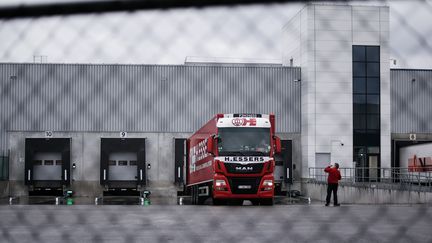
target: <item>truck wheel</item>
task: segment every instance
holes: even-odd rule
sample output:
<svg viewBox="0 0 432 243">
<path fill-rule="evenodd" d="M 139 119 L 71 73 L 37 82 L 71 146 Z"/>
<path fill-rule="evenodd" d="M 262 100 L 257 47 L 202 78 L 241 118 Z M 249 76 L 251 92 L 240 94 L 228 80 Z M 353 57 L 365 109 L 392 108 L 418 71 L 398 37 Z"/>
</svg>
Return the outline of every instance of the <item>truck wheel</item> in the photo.
<svg viewBox="0 0 432 243">
<path fill-rule="evenodd" d="M 213 205 L 224 205 L 224 201 L 220 199 L 217 199 L 213 198 Z"/>
<path fill-rule="evenodd" d="M 206 197 L 199 197 L 198 195 L 197 204 L 199 205 L 203 205 L 205 203 Z"/>
<path fill-rule="evenodd" d="M 239 199 L 235 199 L 230 201 L 230 205 L 239 206 L 243 205 L 243 201 L 245 200 Z"/>
<path fill-rule="evenodd" d="M 205 197 L 203 196 L 198 195 L 200 194 L 200 193 L 198 185 L 196 187 L 196 204 L 199 205 L 203 205 L 205 200 Z"/>
<path fill-rule="evenodd" d="M 274 201 L 273 198 L 269 198 L 267 199 L 261 199 L 261 200 L 260 204 L 266 206 L 270 206 L 274 205 Z"/>
<path fill-rule="evenodd" d="M 198 190 L 198 186 L 193 187 L 195 188 L 194 192 L 195 190 L 195 205 L 199 205 L 199 197 L 198 193 L 199 195 Z"/>
<path fill-rule="evenodd" d="M 192 186 L 191 191 L 191 203 L 192 205 L 196 205 L 196 195 L 195 186 Z"/>
<path fill-rule="evenodd" d="M 256 206 L 260 204 L 260 201 L 257 199 L 254 199 L 250 200 L 252 204 L 252 205 Z"/>
</svg>

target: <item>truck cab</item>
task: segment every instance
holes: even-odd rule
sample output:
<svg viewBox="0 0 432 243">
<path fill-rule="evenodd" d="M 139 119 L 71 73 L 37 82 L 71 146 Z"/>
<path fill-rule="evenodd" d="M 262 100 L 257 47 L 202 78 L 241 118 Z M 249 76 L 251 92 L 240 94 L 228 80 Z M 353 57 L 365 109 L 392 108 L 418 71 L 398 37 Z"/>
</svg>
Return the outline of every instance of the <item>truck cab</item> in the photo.
<svg viewBox="0 0 432 243">
<path fill-rule="evenodd" d="M 274 115 L 250 114 L 217 114 L 214 120 L 214 126 L 211 120 L 201 132 L 193 135 L 189 144 L 193 145 L 194 136 L 203 138 L 200 143 L 205 145 L 205 150 L 200 150 L 199 146 L 192 146 L 189 152 L 190 166 L 189 183 L 192 187 L 192 203 L 201 204 L 208 198 L 212 198 L 214 204 L 223 204 L 227 202 L 234 202 L 241 203 L 245 200 L 249 200 L 254 204 L 272 205 L 274 194 L 274 178 L 273 174 L 275 166 L 274 154 L 280 151 L 280 139 L 274 135 Z"/>
</svg>

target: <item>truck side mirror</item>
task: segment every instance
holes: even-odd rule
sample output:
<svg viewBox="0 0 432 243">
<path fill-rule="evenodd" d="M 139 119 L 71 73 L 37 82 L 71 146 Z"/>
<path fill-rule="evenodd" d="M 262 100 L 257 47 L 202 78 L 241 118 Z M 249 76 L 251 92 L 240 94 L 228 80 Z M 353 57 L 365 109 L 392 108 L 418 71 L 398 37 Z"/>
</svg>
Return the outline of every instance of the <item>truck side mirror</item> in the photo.
<svg viewBox="0 0 432 243">
<path fill-rule="evenodd" d="M 214 141 L 213 137 L 209 137 L 207 140 L 207 147 L 206 149 L 207 153 L 213 153 L 213 141 Z"/>
<path fill-rule="evenodd" d="M 274 135 L 275 149 L 275 153 L 281 153 L 281 141 L 279 137 L 275 136 Z"/>
</svg>

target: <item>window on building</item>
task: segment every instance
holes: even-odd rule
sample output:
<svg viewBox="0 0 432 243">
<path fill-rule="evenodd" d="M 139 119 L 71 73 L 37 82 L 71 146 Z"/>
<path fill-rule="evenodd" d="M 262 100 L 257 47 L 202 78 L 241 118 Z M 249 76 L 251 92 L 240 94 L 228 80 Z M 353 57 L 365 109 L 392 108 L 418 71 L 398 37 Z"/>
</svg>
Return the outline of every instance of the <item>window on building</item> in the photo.
<svg viewBox="0 0 432 243">
<path fill-rule="evenodd" d="M 366 103 L 367 103 L 366 109 L 366 113 L 369 114 L 379 114 L 380 112 L 380 96 L 378 95 L 367 95 L 367 99 Z"/>
<path fill-rule="evenodd" d="M 380 94 L 380 79 L 378 78 L 372 77 L 368 77 L 367 80 L 367 88 L 366 92 L 369 94 Z"/>
<path fill-rule="evenodd" d="M 360 78 L 353 78 L 353 93 L 355 94 L 357 93 L 362 94 L 366 93 L 366 78 L 362 78 L 364 77 Z"/>
<path fill-rule="evenodd" d="M 54 165 L 54 161 L 52 160 L 45 160 L 44 163 L 45 166 L 49 166 Z"/>
<path fill-rule="evenodd" d="M 129 165 L 132 166 L 137 166 L 137 161 L 133 160 L 134 161 L 129 161 Z"/>
<path fill-rule="evenodd" d="M 366 95 L 362 94 L 354 94 L 353 96 L 353 100 L 354 108 L 353 110 L 354 114 L 365 114 L 366 112 L 366 103 L 367 105 L 366 99 Z"/>
<path fill-rule="evenodd" d="M 126 160 L 121 160 L 119 161 L 118 162 L 118 166 L 127 166 L 127 164 L 128 164 Z"/>
<path fill-rule="evenodd" d="M 42 160 L 34 160 L 33 163 L 33 165 L 37 166 L 41 166 L 42 164 Z"/>
<path fill-rule="evenodd" d="M 354 114 L 354 121 L 353 125 L 355 130 L 365 130 L 366 128 L 366 118 L 365 114 Z"/>
<path fill-rule="evenodd" d="M 380 127 L 380 122 L 379 115 L 368 114 L 367 117 L 367 129 L 370 130 L 378 130 Z"/>
<path fill-rule="evenodd" d="M 365 46 L 366 54 L 366 58 L 367 62 L 380 62 L 380 47 L 378 46 Z"/>
<path fill-rule="evenodd" d="M 379 77 L 380 75 L 380 63 L 375 63 L 367 62 L 366 65 L 366 76 L 369 77 Z"/>
<path fill-rule="evenodd" d="M 380 153 L 380 46 L 353 46 L 353 129 L 354 159 L 357 167 L 367 167 L 371 164 L 369 158 L 375 158 L 375 163 L 377 155 Z M 367 176 L 367 173 L 361 172 L 361 176 Z"/>
<path fill-rule="evenodd" d="M 364 62 L 355 62 L 353 68 L 353 73 L 355 77 L 365 77 L 367 73 L 366 72 L 366 63 Z"/>
<path fill-rule="evenodd" d="M 353 62 L 365 62 L 366 60 L 366 49 L 365 47 L 357 46 L 353 46 Z"/>
</svg>

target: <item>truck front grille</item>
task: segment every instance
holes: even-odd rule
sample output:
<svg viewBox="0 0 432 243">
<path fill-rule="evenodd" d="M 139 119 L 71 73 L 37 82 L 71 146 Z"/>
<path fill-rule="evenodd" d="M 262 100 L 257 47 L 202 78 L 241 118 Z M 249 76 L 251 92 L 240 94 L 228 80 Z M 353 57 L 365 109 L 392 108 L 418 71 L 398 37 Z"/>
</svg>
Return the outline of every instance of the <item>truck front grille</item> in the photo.
<svg viewBox="0 0 432 243">
<path fill-rule="evenodd" d="M 243 165 L 239 163 L 224 163 L 225 167 L 229 173 L 246 174 L 250 174 L 261 173 L 264 164 L 263 163 L 259 163 L 249 164 Z"/>
<path fill-rule="evenodd" d="M 261 178 L 259 177 L 248 177 L 244 178 L 229 178 L 229 183 L 233 194 L 256 194 L 258 190 Z"/>
</svg>

